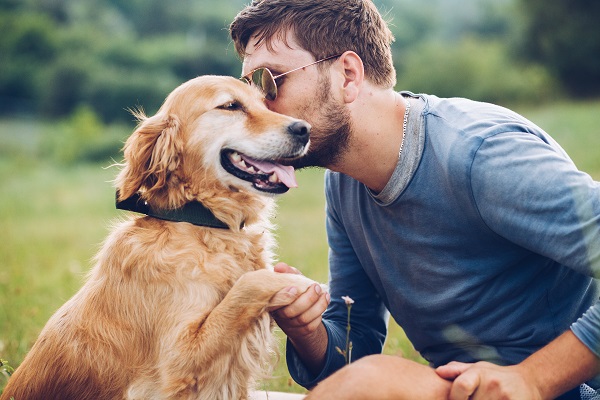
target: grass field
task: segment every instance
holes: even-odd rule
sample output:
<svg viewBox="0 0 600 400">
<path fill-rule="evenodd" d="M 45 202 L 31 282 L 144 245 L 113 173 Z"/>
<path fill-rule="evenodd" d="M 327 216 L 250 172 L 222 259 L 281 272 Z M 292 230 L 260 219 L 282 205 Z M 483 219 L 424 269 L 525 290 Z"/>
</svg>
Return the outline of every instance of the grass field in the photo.
<svg viewBox="0 0 600 400">
<path fill-rule="evenodd" d="M 111 220 L 121 215 L 114 208 L 114 193 L 110 183 L 116 172 L 114 168 L 106 168 L 111 161 L 99 164 L 61 164 L 40 156 L 39 147 L 43 135 L 51 134 L 52 128 L 38 121 L 0 120 L 0 358 L 9 361 L 13 367 L 18 366 L 50 315 L 79 288 L 90 265 L 89 261 L 105 236 Z M 276 220 L 280 259 L 297 267 L 314 280 L 327 281 L 327 250 L 324 227 L 323 171 L 307 170 L 298 174 L 300 187 L 280 198 Z M 518 109 L 526 116 L 551 133 L 573 158 L 578 167 L 600 180 L 600 100 L 576 103 L 559 103 L 538 108 Z M 398 354 L 415 359 L 420 359 L 398 326 L 392 322 L 385 350 L 386 354 Z M 300 387 L 291 382 L 282 357 L 279 362 L 274 379 L 266 381 L 263 386 L 271 390 L 302 391 Z M 0 389 L 5 384 L 0 373 Z"/>
</svg>

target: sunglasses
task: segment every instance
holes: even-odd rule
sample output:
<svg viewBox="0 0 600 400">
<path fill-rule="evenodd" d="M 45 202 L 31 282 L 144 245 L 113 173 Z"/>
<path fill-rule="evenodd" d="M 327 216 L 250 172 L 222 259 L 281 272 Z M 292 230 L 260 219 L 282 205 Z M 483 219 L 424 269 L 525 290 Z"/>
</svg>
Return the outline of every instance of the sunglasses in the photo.
<svg viewBox="0 0 600 400">
<path fill-rule="evenodd" d="M 253 70 L 248 74 L 240 78 L 240 79 L 248 84 L 257 86 L 265 95 L 266 99 L 271 100 L 275 100 L 277 96 L 277 79 L 294 72 L 319 63 L 335 58 L 339 57 L 343 54 L 331 56 L 313 62 L 278 75 L 274 76 L 272 72 L 268 68 L 264 67 Z"/>
</svg>

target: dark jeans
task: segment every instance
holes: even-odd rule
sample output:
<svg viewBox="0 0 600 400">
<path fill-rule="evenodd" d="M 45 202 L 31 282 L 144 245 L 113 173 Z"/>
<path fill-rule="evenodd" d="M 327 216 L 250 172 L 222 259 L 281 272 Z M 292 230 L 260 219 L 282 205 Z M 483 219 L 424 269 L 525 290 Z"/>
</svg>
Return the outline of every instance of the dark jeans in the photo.
<svg viewBox="0 0 600 400">
<path fill-rule="evenodd" d="M 577 387 L 573 389 L 557 398 L 556 400 L 581 400 L 580 393 L 580 389 L 581 388 Z"/>
</svg>

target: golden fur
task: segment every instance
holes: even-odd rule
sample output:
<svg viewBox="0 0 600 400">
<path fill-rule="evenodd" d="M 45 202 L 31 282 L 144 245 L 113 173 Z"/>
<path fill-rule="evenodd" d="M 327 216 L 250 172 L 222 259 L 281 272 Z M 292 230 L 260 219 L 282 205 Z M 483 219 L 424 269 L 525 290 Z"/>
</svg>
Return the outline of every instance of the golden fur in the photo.
<svg viewBox="0 0 600 400">
<path fill-rule="evenodd" d="M 220 164 L 220 151 L 229 147 L 261 159 L 278 159 L 302 156 L 308 145 L 291 135 L 288 126 L 299 121 L 267 110 L 257 90 L 233 78 L 206 76 L 186 82 L 171 93 L 157 114 L 151 117 L 139 116 L 141 122 L 124 146 L 125 160 L 115 184 L 123 200 L 137 192 L 154 208 L 177 208 L 192 200 L 200 201 L 229 226 L 229 230 L 166 221 L 145 216 L 132 216 L 112 230 L 95 259 L 95 264 L 82 288 L 51 317 L 28 355 L 9 381 L 1 399 L 49 399 L 245 399 L 253 379 L 272 361 L 272 323 L 266 307 L 275 306 L 272 295 L 289 285 L 304 290 L 315 283 L 299 275 L 274 273 L 271 268 L 273 240 L 268 219 L 274 199 L 261 195 L 252 184 L 227 173 Z"/>
</svg>

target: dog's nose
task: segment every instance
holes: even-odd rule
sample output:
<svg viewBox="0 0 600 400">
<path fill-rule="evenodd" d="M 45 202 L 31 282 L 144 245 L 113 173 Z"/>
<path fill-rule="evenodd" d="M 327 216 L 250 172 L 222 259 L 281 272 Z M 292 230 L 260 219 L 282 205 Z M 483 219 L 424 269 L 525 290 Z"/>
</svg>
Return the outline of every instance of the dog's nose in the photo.
<svg viewBox="0 0 600 400">
<path fill-rule="evenodd" d="M 310 125 L 307 123 L 303 121 L 295 121 L 288 126 L 288 132 L 291 134 L 300 138 L 305 137 L 308 139 L 308 136 L 310 132 Z"/>
</svg>

